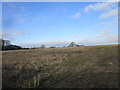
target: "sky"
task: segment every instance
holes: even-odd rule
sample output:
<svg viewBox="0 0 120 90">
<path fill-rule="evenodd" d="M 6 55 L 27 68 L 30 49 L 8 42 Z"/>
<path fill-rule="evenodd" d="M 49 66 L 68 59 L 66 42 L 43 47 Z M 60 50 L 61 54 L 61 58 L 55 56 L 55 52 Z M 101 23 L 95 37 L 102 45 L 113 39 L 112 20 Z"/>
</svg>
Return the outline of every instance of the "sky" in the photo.
<svg viewBox="0 0 120 90">
<path fill-rule="evenodd" d="M 12 44 L 21 45 L 19 46 L 26 47 L 39 47 L 44 44 L 44 45 L 49 46 L 66 46 L 73 42 L 80 45 L 82 44 L 87 45 L 91 45 L 112 44 L 117 44 L 118 42 L 118 3 L 116 2 L 64 2 L 3 2 L 2 5 L 2 32 L 0 32 L 0 34 L 3 38 L 4 39 L 10 40 Z"/>
</svg>

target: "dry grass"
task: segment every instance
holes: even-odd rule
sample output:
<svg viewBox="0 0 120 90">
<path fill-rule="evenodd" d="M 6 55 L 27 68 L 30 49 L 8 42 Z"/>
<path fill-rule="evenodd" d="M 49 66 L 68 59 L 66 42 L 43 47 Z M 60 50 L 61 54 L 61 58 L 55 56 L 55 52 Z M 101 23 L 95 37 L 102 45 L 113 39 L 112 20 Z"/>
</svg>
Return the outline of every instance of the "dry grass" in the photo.
<svg viewBox="0 0 120 90">
<path fill-rule="evenodd" d="M 49 87 L 56 88 L 90 88 L 101 87 L 117 88 L 118 86 L 118 46 L 116 45 L 104 45 L 102 46 L 92 46 L 74 47 L 54 48 L 39 49 L 29 50 L 3 51 L 2 53 L 3 55 L 2 63 L 3 67 L 2 66 L 3 72 L 3 88 L 51 88 Z"/>
</svg>

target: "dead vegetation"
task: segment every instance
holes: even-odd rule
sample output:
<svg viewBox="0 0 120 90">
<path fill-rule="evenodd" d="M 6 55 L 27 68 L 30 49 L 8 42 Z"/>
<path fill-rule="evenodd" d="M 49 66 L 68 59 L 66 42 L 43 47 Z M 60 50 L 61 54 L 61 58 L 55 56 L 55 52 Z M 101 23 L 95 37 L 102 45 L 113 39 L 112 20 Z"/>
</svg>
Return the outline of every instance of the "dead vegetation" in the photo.
<svg viewBox="0 0 120 90">
<path fill-rule="evenodd" d="M 4 51 L 2 52 L 3 56 L 2 61 L 3 77 L 2 75 L 3 79 L 2 85 L 3 83 L 3 88 L 96 88 L 94 87 L 101 88 L 105 87 L 108 88 L 117 88 L 118 86 L 118 46 L 116 45 L 110 45 L 106 46 L 93 46 L 73 47 L 55 48 L 27 50 L 8 51 Z"/>
</svg>

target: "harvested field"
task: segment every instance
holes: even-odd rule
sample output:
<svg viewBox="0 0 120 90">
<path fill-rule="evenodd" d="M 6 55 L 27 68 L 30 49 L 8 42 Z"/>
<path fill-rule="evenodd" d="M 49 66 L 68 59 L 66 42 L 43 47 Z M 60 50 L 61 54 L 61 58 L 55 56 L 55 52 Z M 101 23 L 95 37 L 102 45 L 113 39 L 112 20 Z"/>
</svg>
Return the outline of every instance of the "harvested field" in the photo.
<svg viewBox="0 0 120 90">
<path fill-rule="evenodd" d="M 90 46 L 72 47 L 52 48 L 35 49 L 25 50 L 19 50 L 3 51 L 2 54 L 3 55 L 2 62 L 2 80 L 3 88 L 118 88 L 118 46 L 116 45 L 103 45 L 99 46 Z"/>
</svg>

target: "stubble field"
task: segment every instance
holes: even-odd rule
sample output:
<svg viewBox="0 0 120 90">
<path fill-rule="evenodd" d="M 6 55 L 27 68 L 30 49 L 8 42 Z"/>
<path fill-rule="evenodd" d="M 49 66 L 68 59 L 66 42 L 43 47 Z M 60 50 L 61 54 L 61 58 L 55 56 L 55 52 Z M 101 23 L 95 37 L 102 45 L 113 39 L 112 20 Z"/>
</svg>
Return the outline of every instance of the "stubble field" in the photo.
<svg viewBox="0 0 120 90">
<path fill-rule="evenodd" d="M 73 47 L 53 48 L 47 48 L 23 50 L 3 51 L 2 54 L 2 82 L 3 88 L 106 88 L 118 88 L 118 46 L 116 45 L 103 45 L 99 46 L 89 46 Z"/>
</svg>

